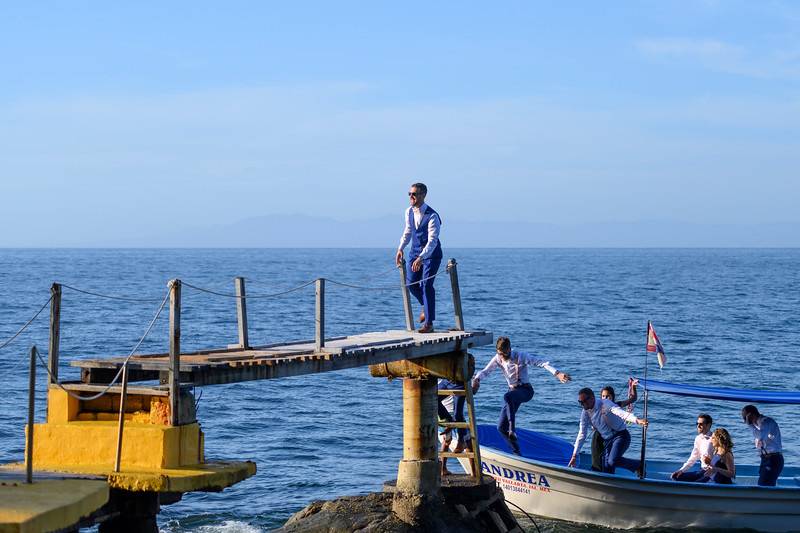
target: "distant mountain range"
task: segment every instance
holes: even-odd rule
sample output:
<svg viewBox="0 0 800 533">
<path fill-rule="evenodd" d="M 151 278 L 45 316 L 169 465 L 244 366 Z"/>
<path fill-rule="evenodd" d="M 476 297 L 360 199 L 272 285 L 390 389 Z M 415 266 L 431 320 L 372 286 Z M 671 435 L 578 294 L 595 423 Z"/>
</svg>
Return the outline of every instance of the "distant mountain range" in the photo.
<svg viewBox="0 0 800 533">
<path fill-rule="evenodd" d="M 700 224 L 669 221 L 611 222 L 572 224 L 553 224 L 522 222 L 478 222 L 447 218 L 442 225 L 442 241 L 448 247 L 800 247 L 800 222 L 761 224 Z M 96 244 L 98 246 L 173 247 L 396 247 L 402 230 L 401 217 L 389 216 L 366 220 L 341 221 L 330 218 L 301 215 L 269 215 L 243 219 L 232 224 L 197 227 Z"/>
</svg>

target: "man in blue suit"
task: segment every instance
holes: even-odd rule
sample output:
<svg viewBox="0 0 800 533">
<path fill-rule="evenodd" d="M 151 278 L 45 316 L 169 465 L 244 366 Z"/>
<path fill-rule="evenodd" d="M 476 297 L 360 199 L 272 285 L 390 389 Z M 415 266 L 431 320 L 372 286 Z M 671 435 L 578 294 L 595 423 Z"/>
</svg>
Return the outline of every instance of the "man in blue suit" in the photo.
<svg viewBox="0 0 800 533">
<path fill-rule="evenodd" d="M 423 334 L 433 332 L 433 322 L 435 318 L 435 300 L 434 277 L 440 266 L 443 256 L 439 236 L 441 220 L 437 212 L 425 203 L 428 188 L 422 183 L 413 183 L 408 193 L 410 206 L 405 213 L 405 227 L 396 256 L 397 266 L 402 265 L 404 248 L 411 243 L 408 260 L 407 279 L 410 293 L 419 301 L 423 309 L 418 320 L 423 325 L 418 331 Z"/>
</svg>

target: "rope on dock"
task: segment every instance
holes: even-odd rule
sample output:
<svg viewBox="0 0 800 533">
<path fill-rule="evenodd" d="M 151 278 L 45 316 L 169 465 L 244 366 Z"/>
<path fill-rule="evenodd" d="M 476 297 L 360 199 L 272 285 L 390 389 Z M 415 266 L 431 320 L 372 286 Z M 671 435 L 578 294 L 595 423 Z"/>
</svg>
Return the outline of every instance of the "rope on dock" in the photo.
<svg viewBox="0 0 800 533">
<path fill-rule="evenodd" d="M 113 379 L 102 391 L 94 395 L 86 397 L 75 394 L 65 388 L 53 375 L 48 365 L 42 357 L 38 349 L 34 347 L 38 359 L 49 375 L 52 381 L 67 394 L 71 397 L 80 401 L 90 401 L 101 397 L 106 394 L 121 376 L 130 359 L 135 353 L 150 333 L 169 299 L 171 288 L 171 283 L 168 289 L 156 312 L 143 335 L 125 359 L 122 365 Z"/>
<path fill-rule="evenodd" d="M 81 293 L 93 296 L 102 298 L 126 301 L 135 302 L 155 302 L 159 301 L 158 298 L 136 298 L 121 296 L 113 295 L 109 295 L 81 289 L 68 285 L 61 283 L 61 287 L 65 288 Z"/>
<path fill-rule="evenodd" d="M 259 294 L 242 296 L 234 294 L 220 292 L 196 286 L 182 280 L 182 285 L 198 291 L 218 296 L 239 299 L 273 298 L 285 295 L 296 291 L 306 287 L 315 283 L 317 280 L 311 280 L 285 291 L 271 294 Z"/>
<path fill-rule="evenodd" d="M 17 332 L 4 342 L 0 345 L 0 349 L 4 348 L 13 342 L 41 313 L 48 305 L 52 300 L 53 296 L 51 295 L 50 297 L 33 316 L 33 317 L 26 322 Z"/>
</svg>

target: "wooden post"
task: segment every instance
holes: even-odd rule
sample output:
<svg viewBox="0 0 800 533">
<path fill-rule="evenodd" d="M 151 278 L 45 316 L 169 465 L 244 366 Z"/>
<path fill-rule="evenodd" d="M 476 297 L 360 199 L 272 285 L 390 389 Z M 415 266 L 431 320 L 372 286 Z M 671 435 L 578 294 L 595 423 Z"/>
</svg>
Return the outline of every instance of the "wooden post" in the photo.
<svg viewBox="0 0 800 533">
<path fill-rule="evenodd" d="M 411 305 L 409 290 L 407 284 L 407 266 L 405 261 L 402 261 L 399 269 L 401 277 L 401 286 L 404 310 L 405 315 L 406 327 L 408 331 L 414 331 L 414 322 Z"/>
<path fill-rule="evenodd" d="M 471 433 L 473 458 L 472 463 L 472 476 L 476 478 L 477 485 L 482 482 L 482 464 L 474 408 L 474 399 L 472 391 L 472 374 L 470 371 L 470 355 L 467 351 L 463 351 L 463 373 L 466 377 L 464 381 L 465 397 L 469 411 L 469 429 Z"/>
<path fill-rule="evenodd" d="M 51 290 L 50 321 L 49 348 L 49 357 L 50 383 L 57 383 L 59 365 L 60 331 L 61 287 L 59 283 L 52 283 Z"/>
<path fill-rule="evenodd" d="M 455 330 L 464 331 L 464 323 L 460 292 L 457 269 L 457 261 L 452 257 L 448 262 L 447 267 L 450 277 L 455 318 Z"/>
<path fill-rule="evenodd" d="M 170 319 L 169 326 L 170 330 L 169 351 L 170 362 L 169 373 L 170 413 L 170 422 L 173 427 L 179 425 L 180 403 L 180 323 L 181 301 L 181 280 L 175 279 L 170 282 Z"/>
<path fill-rule="evenodd" d="M 32 346 L 30 352 L 29 396 L 28 409 L 27 439 L 26 444 L 26 456 L 25 460 L 26 470 L 26 483 L 32 484 L 33 466 L 34 426 L 35 392 L 36 378 L 35 376 L 36 366 L 36 347 Z"/>
<path fill-rule="evenodd" d="M 127 363 L 123 365 L 122 388 L 120 399 L 120 406 L 118 428 L 118 432 L 116 454 L 114 472 L 120 472 L 121 458 L 123 437 L 124 425 L 124 419 L 127 395 L 128 377 L 128 366 Z"/>
<path fill-rule="evenodd" d="M 324 322 L 325 322 L 325 278 L 317 278 L 315 288 L 316 300 L 315 323 L 315 350 L 318 352 L 324 348 L 325 342 L 324 336 L 325 332 Z"/>
<path fill-rule="evenodd" d="M 235 277 L 235 291 L 237 298 L 237 315 L 239 344 L 243 350 L 249 349 L 248 329 L 247 316 L 245 282 L 244 277 Z"/>
</svg>

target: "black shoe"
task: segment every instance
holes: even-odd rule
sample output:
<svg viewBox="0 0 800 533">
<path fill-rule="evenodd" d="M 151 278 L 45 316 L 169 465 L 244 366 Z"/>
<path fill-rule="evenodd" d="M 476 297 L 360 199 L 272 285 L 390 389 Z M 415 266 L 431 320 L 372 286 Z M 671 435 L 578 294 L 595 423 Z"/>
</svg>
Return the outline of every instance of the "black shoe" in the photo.
<svg viewBox="0 0 800 533">
<path fill-rule="evenodd" d="M 521 455 L 521 452 L 516 434 L 512 432 L 505 436 L 505 437 L 510 446 L 513 453 L 517 455 Z"/>
</svg>

